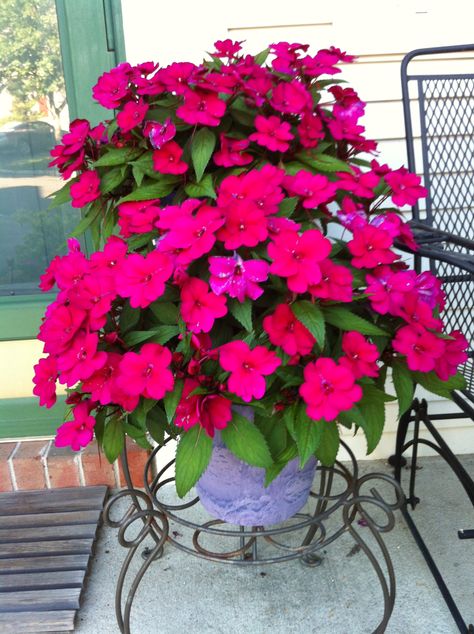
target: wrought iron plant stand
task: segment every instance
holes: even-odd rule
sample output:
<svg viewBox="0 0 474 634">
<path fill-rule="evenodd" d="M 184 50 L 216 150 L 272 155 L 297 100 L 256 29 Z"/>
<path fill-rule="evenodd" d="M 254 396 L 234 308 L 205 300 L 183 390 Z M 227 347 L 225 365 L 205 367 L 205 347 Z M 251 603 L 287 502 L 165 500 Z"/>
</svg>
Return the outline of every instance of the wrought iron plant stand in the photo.
<svg viewBox="0 0 474 634">
<path fill-rule="evenodd" d="M 393 610 L 395 599 L 395 578 L 392 561 L 381 535 L 393 529 L 395 521 L 394 511 L 402 506 L 404 499 L 400 485 L 386 473 L 373 473 L 360 475 L 356 459 L 346 443 L 341 443 L 348 455 L 348 461 L 337 462 L 331 469 L 319 466 L 314 483 L 318 486 L 310 495 L 311 511 L 298 513 L 285 523 L 268 528 L 262 526 L 246 527 L 234 527 L 220 520 L 212 519 L 203 523 L 197 523 L 188 518 L 189 510 L 200 502 L 198 497 L 180 504 L 168 504 L 163 500 L 165 487 L 174 483 L 172 473 L 173 459 L 154 475 L 155 458 L 163 445 L 155 447 L 145 466 L 143 490 L 134 487 L 131 480 L 126 451 L 122 455 L 122 464 L 128 488 L 120 491 L 108 501 L 104 512 L 106 524 L 119 529 L 118 538 L 120 545 L 128 550 L 121 569 L 116 588 L 115 606 L 118 625 L 122 633 L 129 634 L 132 603 L 144 575 L 151 564 L 162 556 L 164 547 L 168 544 L 188 553 L 207 560 L 246 566 L 270 564 L 297 559 L 306 566 L 319 566 L 323 550 L 345 533 L 349 533 L 366 556 L 378 579 L 383 595 L 383 615 L 373 634 L 380 634 L 384 632 Z M 393 488 L 390 501 L 385 500 L 373 484 L 377 482 Z M 134 578 L 129 580 L 132 562 L 137 552 L 144 560 Z M 129 498 L 131 505 L 118 520 L 114 509 L 125 498 Z M 214 537 L 233 545 L 218 551 L 210 543 Z M 336 527 L 327 528 L 328 518 L 337 519 Z M 364 532 L 373 538 L 375 549 L 365 540 Z M 176 531 L 170 531 L 170 523 L 180 526 L 179 539 Z M 144 539 L 152 539 L 152 547 L 143 549 Z M 129 586 L 128 593 L 124 590 L 127 582 Z"/>
</svg>

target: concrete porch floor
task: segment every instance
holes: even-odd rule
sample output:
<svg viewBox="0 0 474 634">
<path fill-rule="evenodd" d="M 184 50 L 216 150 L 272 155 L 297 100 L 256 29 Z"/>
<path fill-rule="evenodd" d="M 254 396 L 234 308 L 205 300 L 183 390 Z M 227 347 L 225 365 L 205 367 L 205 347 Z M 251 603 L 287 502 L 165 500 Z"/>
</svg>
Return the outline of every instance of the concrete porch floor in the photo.
<svg viewBox="0 0 474 634">
<path fill-rule="evenodd" d="M 301 634 L 311 632 L 322 634 L 359 634 L 372 632 L 382 616 L 382 596 L 376 577 L 363 552 L 354 552 L 354 540 L 345 534 L 326 549 L 323 564 L 316 568 L 306 568 L 296 561 L 267 566 L 241 567 L 204 561 L 168 546 L 162 558 L 151 565 L 138 590 L 132 612 L 132 634 L 224 634 Z M 474 623 L 474 540 L 458 540 L 457 528 L 474 528 L 474 512 L 466 495 L 443 461 L 436 458 L 421 458 L 416 491 L 421 501 L 415 512 L 415 520 L 443 574 L 464 618 Z M 426 565 L 399 511 L 394 530 L 384 536 L 393 561 L 397 582 L 396 604 L 387 630 L 387 634 L 455 634 L 458 630 Z M 102 527 L 83 602 L 77 621 L 76 634 L 119 633 L 114 614 L 115 584 L 126 552 L 117 544 L 117 530 Z M 382 461 L 360 462 L 361 472 L 376 471 L 391 473 L 391 468 Z M 462 456 L 463 466 L 474 474 L 474 455 Z M 137 558 L 134 570 L 142 563 Z"/>
</svg>

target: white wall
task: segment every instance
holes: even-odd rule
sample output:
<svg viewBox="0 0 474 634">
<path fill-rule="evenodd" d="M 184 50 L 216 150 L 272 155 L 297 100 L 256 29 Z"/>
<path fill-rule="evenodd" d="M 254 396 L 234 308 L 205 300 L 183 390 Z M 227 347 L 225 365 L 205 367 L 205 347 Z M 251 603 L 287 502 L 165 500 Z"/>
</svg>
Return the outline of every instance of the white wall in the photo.
<svg viewBox="0 0 474 634">
<path fill-rule="evenodd" d="M 237 3 L 187 0 L 173 3 L 162 3 L 155 0 L 122 0 L 127 58 L 132 63 L 153 60 L 165 65 L 173 61 L 201 61 L 206 50 L 210 50 L 215 40 L 229 38 L 246 41 L 246 51 L 256 53 L 271 43 L 281 41 L 310 43 L 315 50 L 333 45 L 359 57 L 353 65 L 344 65 L 341 77 L 348 80 L 367 104 L 365 122 L 367 136 L 379 140 L 380 158 L 395 168 L 406 162 L 400 80 L 400 62 L 406 53 L 416 48 L 465 44 L 473 41 L 474 0 L 361 0 L 357 3 L 350 0 L 328 3 L 298 0 L 282 3 L 266 0 L 241 0 Z M 472 422 L 447 421 L 438 425 L 456 453 L 474 453 L 474 426 Z M 384 458 L 393 452 L 396 424 L 396 406 L 389 405 L 386 430 L 379 446 L 372 456 Z M 474 71 L 474 55 L 457 55 L 457 72 Z M 359 457 L 365 456 L 365 441 L 361 433 L 355 438 L 343 432 Z M 451 68 L 449 60 L 419 62 L 430 73 L 434 67 L 441 73 Z M 439 411 L 451 405 L 434 398 L 431 411 Z"/>
</svg>

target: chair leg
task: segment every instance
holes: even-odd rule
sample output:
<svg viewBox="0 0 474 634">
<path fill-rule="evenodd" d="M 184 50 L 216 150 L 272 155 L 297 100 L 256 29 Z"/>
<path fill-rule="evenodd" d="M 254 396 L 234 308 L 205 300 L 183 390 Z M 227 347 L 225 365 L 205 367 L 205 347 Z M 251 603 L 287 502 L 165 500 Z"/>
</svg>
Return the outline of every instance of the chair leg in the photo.
<svg viewBox="0 0 474 634">
<path fill-rule="evenodd" d="M 397 428 L 395 454 L 391 455 L 388 459 L 389 464 L 394 467 L 394 476 L 397 481 L 400 482 L 401 476 L 401 468 L 407 464 L 407 460 L 403 455 L 403 449 L 406 439 L 409 424 L 412 419 L 411 410 L 411 406 L 401 417 Z"/>
</svg>

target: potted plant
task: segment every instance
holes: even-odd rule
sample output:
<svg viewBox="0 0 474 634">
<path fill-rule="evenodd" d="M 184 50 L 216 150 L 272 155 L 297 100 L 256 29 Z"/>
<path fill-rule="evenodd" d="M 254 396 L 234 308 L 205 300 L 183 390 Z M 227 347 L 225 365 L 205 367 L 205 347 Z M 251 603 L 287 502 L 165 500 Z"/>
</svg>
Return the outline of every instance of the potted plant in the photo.
<svg viewBox="0 0 474 634">
<path fill-rule="evenodd" d="M 466 360 L 466 339 L 458 332 L 444 333 L 441 317 L 443 298 L 440 282 L 428 271 L 417 275 L 394 248 L 396 242 L 416 251 L 412 235 L 398 208 L 427 195 L 418 177 L 404 168 L 392 169 L 374 159 L 376 143 L 366 139 L 360 121 L 365 109 L 356 92 L 336 78 L 341 65 L 354 59 L 335 47 L 310 54 L 306 45 L 281 42 L 254 56 L 241 53 L 241 42 L 218 41 L 209 59 L 201 64 L 175 63 L 163 68 L 149 62 L 135 66 L 125 63 L 102 75 L 93 89 L 94 99 L 117 114 L 94 128 L 85 120 L 75 120 L 52 153 L 54 165 L 67 182 L 54 196 L 53 206 L 67 202 L 83 210 L 83 218 L 70 240 L 68 255 L 55 257 L 41 279 L 41 290 L 59 289 L 42 322 L 39 333 L 46 355 L 35 367 L 35 393 L 46 408 L 54 405 L 58 381 L 68 389 L 66 421 L 59 427 L 55 444 L 78 450 L 96 438 L 110 462 L 120 454 L 127 435 L 145 449 L 169 436 L 177 437 L 176 489 L 182 497 L 197 483 L 204 505 L 217 516 L 239 524 L 271 524 L 298 511 L 308 495 L 317 459 L 324 465 L 333 465 L 338 451 L 340 426 L 363 430 L 370 454 L 383 432 L 385 402 L 397 399 L 401 415 L 410 405 L 416 383 L 443 397 L 463 383 L 456 366 Z M 77 238 L 87 231 L 93 248 L 84 253 Z M 386 393 L 387 370 L 391 370 L 396 397 Z"/>
</svg>

